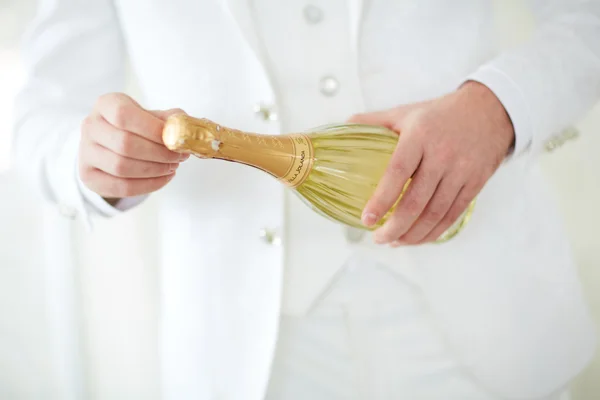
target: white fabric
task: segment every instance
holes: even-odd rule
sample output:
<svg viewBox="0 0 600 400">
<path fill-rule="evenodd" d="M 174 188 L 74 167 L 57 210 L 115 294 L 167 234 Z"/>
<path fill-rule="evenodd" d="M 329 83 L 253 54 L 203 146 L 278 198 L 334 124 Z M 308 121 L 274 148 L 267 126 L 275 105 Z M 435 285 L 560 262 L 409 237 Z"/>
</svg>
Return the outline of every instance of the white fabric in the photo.
<svg viewBox="0 0 600 400">
<path fill-rule="evenodd" d="M 344 0 L 329 1 L 319 5 L 324 15 L 324 20 L 315 25 L 306 23 L 293 30 L 286 30 L 292 20 L 302 17 L 304 1 L 284 2 L 273 0 L 255 0 L 253 3 L 255 26 L 269 60 L 271 75 L 279 85 L 278 103 L 282 105 L 279 111 L 285 119 L 281 122 L 281 130 L 286 132 L 318 126 L 324 122 L 324 113 L 332 121 L 343 121 L 358 110 L 363 109 L 360 83 L 356 66 L 352 61 L 354 56 L 349 33 L 358 29 L 352 22 L 350 8 Z M 282 303 L 282 311 L 286 313 L 303 314 L 349 255 L 352 249 L 347 243 L 341 225 L 320 222 L 317 226 L 313 224 L 322 218 L 316 217 L 293 192 L 286 192 L 284 242 L 294 244 L 285 248 L 285 268 Z M 320 93 L 319 81 L 329 74 L 340 82 L 339 95 L 331 98 Z M 324 258 L 320 262 L 324 267 L 306 274 L 307 250 Z M 297 68 L 305 68 L 307 84 L 303 85 L 293 77 L 298 74 Z M 316 64 L 314 69 L 306 67 L 306 61 Z M 315 45 L 326 32 L 327 40 Z M 327 252 L 327 246 L 340 250 L 333 252 Z M 302 113 L 293 111 L 305 109 Z M 285 35 L 277 34 L 285 30 Z M 274 20 L 273 15 L 281 16 Z M 310 105 L 305 103 L 310 99 Z"/>
<path fill-rule="evenodd" d="M 521 49 L 497 53 L 491 1 L 417 1 L 353 0 L 348 9 L 341 3 L 311 2 L 325 10 L 323 21 L 308 30 L 299 1 L 286 8 L 253 8 L 249 0 L 131 2 L 123 0 L 44 0 L 24 48 L 30 80 L 17 100 L 16 159 L 48 200 L 75 209 L 85 222 L 95 208 L 87 207 L 75 173 L 79 124 L 101 93 L 124 90 L 126 53 L 144 95 L 141 104 L 150 109 L 182 108 L 192 115 L 203 116 L 240 129 L 275 134 L 341 120 L 355 113 L 381 109 L 445 94 L 471 77 L 495 90 L 516 124 L 517 150 L 483 189 L 468 228 L 448 244 L 398 249 L 380 248 L 367 240 L 357 245 L 345 241 L 342 228 L 319 217 L 300 204 L 291 204 L 292 218 L 286 218 L 284 188 L 270 177 L 248 167 L 216 161 L 190 160 L 179 167 L 177 176 L 162 192 L 160 213 L 162 382 L 165 399 L 219 398 L 262 400 L 276 342 L 283 290 L 285 311 L 305 316 L 346 260 L 358 256 L 386 265 L 419 287 L 443 336 L 459 361 L 481 384 L 510 399 L 550 396 L 581 371 L 593 354 L 594 336 L 569 249 L 552 197 L 534 161 L 544 143 L 582 115 L 600 95 L 599 2 L 564 0 L 526 2 L 541 24 Z M 254 103 L 274 104 L 280 118 L 278 122 L 254 118 Z M 335 75 L 341 88 L 335 96 L 323 97 L 318 82 L 326 75 Z M 281 246 L 269 245 L 258 234 L 265 227 L 287 233 Z M 286 40 L 260 30 L 268 22 L 290 37 Z M 283 42 L 290 50 L 283 59 L 278 48 Z"/>
<path fill-rule="evenodd" d="M 307 316 L 282 315 L 280 333 L 266 400 L 391 400 L 400 399 L 423 400 L 500 400 L 505 398 L 486 390 L 460 365 L 449 351 L 432 318 L 420 291 L 389 268 L 363 260 L 356 260 L 344 266 Z M 569 394 L 565 392 L 537 400 L 553 400 L 566 399 Z"/>
</svg>

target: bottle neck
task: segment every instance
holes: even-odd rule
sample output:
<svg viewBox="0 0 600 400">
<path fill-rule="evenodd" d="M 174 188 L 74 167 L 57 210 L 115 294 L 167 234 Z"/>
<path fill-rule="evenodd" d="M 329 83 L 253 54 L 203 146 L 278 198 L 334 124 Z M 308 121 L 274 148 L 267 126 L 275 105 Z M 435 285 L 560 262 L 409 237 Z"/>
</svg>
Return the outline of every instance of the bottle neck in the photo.
<svg viewBox="0 0 600 400">
<path fill-rule="evenodd" d="M 311 171 L 314 159 L 314 154 L 311 140 L 305 135 L 300 134 L 280 135 L 263 135 L 245 132 L 221 126 L 205 119 L 199 119 L 179 114 L 176 118 L 171 117 L 166 123 L 163 134 L 163 139 L 166 145 L 172 150 L 190 153 L 202 158 L 214 158 L 248 165 L 259 169 L 275 177 L 288 186 L 293 188 L 302 184 Z"/>
</svg>

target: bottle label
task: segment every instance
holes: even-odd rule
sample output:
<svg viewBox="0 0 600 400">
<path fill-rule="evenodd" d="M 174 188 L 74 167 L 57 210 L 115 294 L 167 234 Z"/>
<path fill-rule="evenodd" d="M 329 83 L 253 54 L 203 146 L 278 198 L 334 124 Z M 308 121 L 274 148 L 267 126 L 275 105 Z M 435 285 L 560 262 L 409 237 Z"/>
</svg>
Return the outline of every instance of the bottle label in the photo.
<svg viewBox="0 0 600 400">
<path fill-rule="evenodd" d="M 304 182 L 312 170 L 314 159 L 314 152 L 311 141 L 306 135 L 298 134 L 290 135 L 292 150 L 292 154 L 293 154 L 289 168 L 280 179 L 283 183 L 292 188 L 298 187 L 300 185 Z"/>
</svg>

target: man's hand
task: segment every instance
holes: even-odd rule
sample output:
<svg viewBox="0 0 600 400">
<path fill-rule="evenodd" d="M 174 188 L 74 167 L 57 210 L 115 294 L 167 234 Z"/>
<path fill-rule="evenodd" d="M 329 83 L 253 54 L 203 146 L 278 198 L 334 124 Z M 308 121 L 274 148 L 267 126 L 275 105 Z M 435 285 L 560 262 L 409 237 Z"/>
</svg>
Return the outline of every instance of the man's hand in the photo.
<svg viewBox="0 0 600 400">
<path fill-rule="evenodd" d="M 165 186 L 173 177 L 180 163 L 190 156 L 172 152 L 165 147 L 162 140 L 162 132 L 164 121 L 169 115 L 184 112 L 178 109 L 165 111 L 147 111 L 127 95 L 117 93 L 105 95 L 99 98 L 93 111 L 83 122 L 81 130 L 81 140 L 79 152 L 79 169 L 81 180 L 86 186 L 112 203 L 117 199 L 151 193 Z"/>
<path fill-rule="evenodd" d="M 382 227 L 375 232 L 375 242 L 382 244 L 389 243 L 393 246 L 408 244 L 417 244 L 434 241 L 452 225 L 476 196 L 507 155 L 514 141 L 514 130 L 509 117 L 501 103 L 487 87 L 475 82 L 468 82 L 455 92 L 434 100 L 395 108 L 385 111 L 354 116 L 350 121 L 374 125 L 383 125 L 400 133 L 399 142 L 388 167 L 375 192 L 363 211 L 363 223 L 368 226 L 373 225 L 392 208 L 398 199 L 407 180 L 412 177 L 410 185 L 394 212 Z"/>
</svg>

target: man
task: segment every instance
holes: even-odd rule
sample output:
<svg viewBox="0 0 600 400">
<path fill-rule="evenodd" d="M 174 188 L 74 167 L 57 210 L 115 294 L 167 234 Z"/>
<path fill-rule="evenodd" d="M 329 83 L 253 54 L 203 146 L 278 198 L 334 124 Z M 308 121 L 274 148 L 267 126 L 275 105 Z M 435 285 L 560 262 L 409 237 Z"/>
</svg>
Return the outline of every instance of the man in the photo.
<svg viewBox="0 0 600 400">
<path fill-rule="evenodd" d="M 600 96 L 600 2 L 560 0 L 527 3 L 537 19 L 536 33 L 519 47 L 500 54 L 495 44 L 492 2 L 469 0 L 456 2 L 363 0 L 310 3 L 269 0 L 158 1 L 44 0 L 25 46 L 30 79 L 17 101 L 16 158 L 52 202 L 73 208 L 90 227 L 90 215 L 110 217 L 135 206 L 160 189 L 164 200 L 161 210 L 161 368 L 165 399 L 563 399 L 569 382 L 592 357 L 595 338 L 560 221 L 535 160 L 545 144 L 590 108 Z M 244 166 L 203 160 L 189 160 L 165 149 L 160 137 L 165 117 L 183 111 L 233 127 L 263 133 L 295 132 L 325 123 L 347 120 L 387 126 L 401 133 L 396 153 L 364 213 L 364 225 L 374 224 L 395 202 L 406 179 L 413 177 L 410 188 L 394 215 L 371 239 L 317 216 L 271 178 Z M 477 195 L 477 209 L 464 231 L 444 245 L 431 245 Z M 124 94 L 126 53 L 140 84 L 144 99 L 134 99 Z"/>
</svg>

